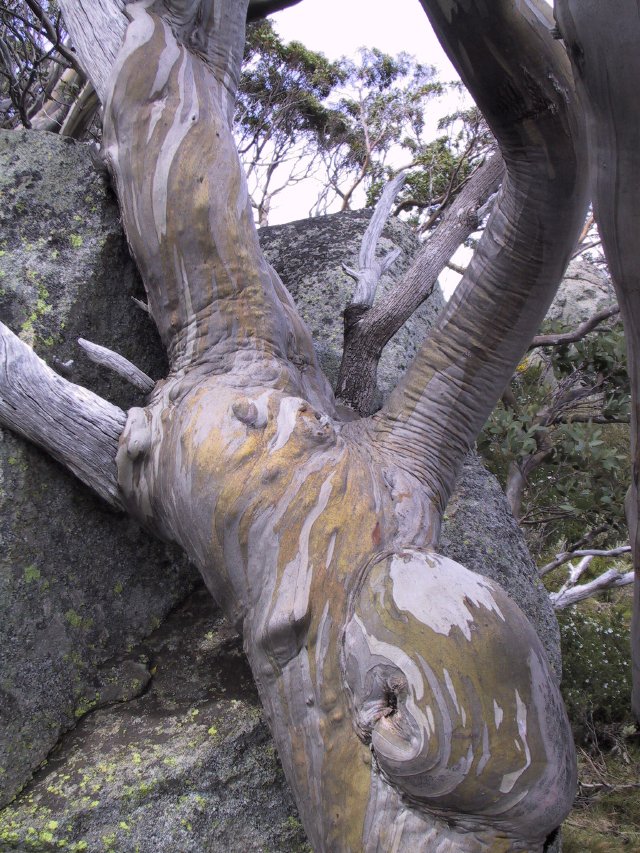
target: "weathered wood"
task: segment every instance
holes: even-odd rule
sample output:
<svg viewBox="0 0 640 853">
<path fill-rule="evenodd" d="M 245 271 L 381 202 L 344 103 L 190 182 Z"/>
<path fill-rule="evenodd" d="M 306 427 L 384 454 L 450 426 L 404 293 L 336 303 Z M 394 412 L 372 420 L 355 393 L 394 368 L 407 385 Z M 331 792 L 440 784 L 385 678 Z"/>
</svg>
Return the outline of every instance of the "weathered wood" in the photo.
<svg viewBox="0 0 640 853">
<path fill-rule="evenodd" d="M 116 373 L 145 393 L 149 393 L 155 387 L 155 382 L 145 373 L 123 356 L 107 348 L 80 338 L 78 343 L 90 360 Z"/>
<path fill-rule="evenodd" d="M 123 40 L 127 24 L 127 19 L 124 12 L 125 6 L 124 0 L 60 0 L 60 7 L 63 13 L 66 27 L 76 51 L 76 55 L 84 71 L 90 79 L 101 102 L 104 103 L 108 81 L 114 62 Z"/>
<path fill-rule="evenodd" d="M 401 172 L 387 183 L 380 198 L 377 203 L 371 220 L 363 236 L 358 261 L 358 269 L 354 270 L 344 267 L 346 272 L 356 281 L 351 300 L 351 304 L 369 306 L 373 304 L 381 277 L 392 265 L 400 254 L 400 249 L 395 249 L 382 258 L 376 258 L 376 249 L 396 197 L 406 179 L 406 173 Z"/>
<path fill-rule="evenodd" d="M 565 586 L 556 593 L 551 593 L 550 598 L 555 610 L 562 610 L 589 598 L 600 592 L 623 587 L 634 583 L 634 571 L 621 573 L 614 569 L 610 569 L 588 583 L 579 585 L 570 584 Z"/>
<path fill-rule="evenodd" d="M 560 33 L 565 41 L 583 97 L 587 123 L 594 213 L 614 285 L 626 336 L 627 360 L 631 389 L 631 446 L 632 468 L 631 484 L 626 504 L 630 538 L 636 575 L 640 574 L 640 439 L 640 250 L 638 239 L 640 228 L 640 198 L 636 189 L 640 184 L 640 124 L 637 120 L 637 95 L 640 84 L 640 21 L 637 1 L 620 0 L 613 10 L 594 0 L 560 0 L 555 6 Z M 632 628 L 633 708 L 636 717 L 640 720 L 640 582 L 634 589 L 634 611 Z"/>
<path fill-rule="evenodd" d="M 594 557 L 605 557 L 610 558 L 622 555 L 631 552 L 631 546 L 622 546 L 612 549 L 578 549 L 557 554 L 553 560 L 539 568 L 539 575 L 542 577 L 561 565 L 575 558 Z"/>
<path fill-rule="evenodd" d="M 123 508 L 117 481 L 116 460 L 119 439 L 127 418 L 123 411 L 86 389 L 67 381 L 53 371 L 25 344 L 0 322 L 0 423 L 47 451 L 115 508 Z"/>
</svg>

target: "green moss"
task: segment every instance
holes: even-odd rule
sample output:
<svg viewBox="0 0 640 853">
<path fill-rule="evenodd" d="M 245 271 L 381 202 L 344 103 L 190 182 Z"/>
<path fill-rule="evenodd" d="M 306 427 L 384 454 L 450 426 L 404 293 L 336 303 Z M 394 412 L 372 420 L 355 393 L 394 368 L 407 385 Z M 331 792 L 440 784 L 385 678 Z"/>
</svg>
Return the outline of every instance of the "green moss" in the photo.
<svg viewBox="0 0 640 853">
<path fill-rule="evenodd" d="M 79 249 L 83 244 L 83 239 L 81 235 L 75 234 L 71 234 L 69 237 L 69 241 L 73 249 Z"/>
<path fill-rule="evenodd" d="M 23 573 L 25 581 L 28 584 L 35 582 L 41 578 L 41 574 L 38 568 L 34 565 L 30 565 L 25 568 Z"/>
<path fill-rule="evenodd" d="M 65 617 L 65 621 L 74 628 L 89 629 L 93 624 L 93 620 L 89 618 L 84 618 L 70 608 L 64 615 Z"/>
</svg>

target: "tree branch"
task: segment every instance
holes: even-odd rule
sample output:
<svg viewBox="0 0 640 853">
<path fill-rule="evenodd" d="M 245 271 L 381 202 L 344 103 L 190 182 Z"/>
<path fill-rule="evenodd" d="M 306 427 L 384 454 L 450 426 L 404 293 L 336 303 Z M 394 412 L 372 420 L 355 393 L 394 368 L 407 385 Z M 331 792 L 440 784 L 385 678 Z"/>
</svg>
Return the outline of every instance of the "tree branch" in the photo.
<svg viewBox="0 0 640 853">
<path fill-rule="evenodd" d="M 145 373 L 123 356 L 109 349 L 81 338 L 77 342 L 91 361 L 116 373 L 143 392 L 148 393 L 154 388 L 155 382 Z"/>
<path fill-rule="evenodd" d="M 372 306 L 381 277 L 390 267 L 400 254 L 400 250 L 395 250 L 380 259 L 376 259 L 376 248 L 390 213 L 394 201 L 406 179 L 406 173 L 402 172 L 387 183 L 381 196 L 377 203 L 372 217 L 363 237 L 359 254 L 359 268 L 355 274 L 356 282 L 350 304 Z"/>
<path fill-rule="evenodd" d="M 562 346 L 570 343 L 574 343 L 581 340 L 601 323 L 613 316 L 617 315 L 620 310 L 617 305 L 608 309 L 603 310 L 590 317 L 574 330 L 569 332 L 558 334 L 538 335 L 534 337 L 529 347 L 529 350 L 539 347 L 548 346 Z"/>
<path fill-rule="evenodd" d="M 583 224 L 587 205 L 585 146 L 578 111 L 572 95 L 572 79 L 563 47 L 552 39 L 550 11 L 542 0 L 518 4 L 502 0 L 492 3 L 491 14 L 479 10 L 479 1 L 456 5 L 454 14 L 447 0 L 421 0 L 435 30 L 498 141 L 508 170 L 499 198 L 468 269 L 434 331 L 382 411 L 371 422 L 378 440 L 396 459 L 403 458 L 429 490 L 436 505 L 444 509 L 461 463 L 541 322 L 554 295 Z"/>
<path fill-rule="evenodd" d="M 53 371 L 25 344 L 0 322 L 0 423 L 44 449 L 116 509 L 124 509 L 117 481 L 116 460 L 119 438 L 125 426 L 126 416 L 123 411 L 86 389 L 67 381 Z"/>
<path fill-rule="evenodd" d="M 550 593 L 550 599 L 555 610 L 561 610 L 593 596 L 599 592 L 628 585 L 634 583 L 634 572 L 630 571 L 623 574 L 614 569 L 605 572 L 597 578 L 590 582 L 582 585 L 564 587 L 556 593 Z"/>
<path fill-rule="evenodd" d="M 459 246 L 478 225 L 477 211 L 487 199 L 499 186 L 504 174 L 504 165 L 500 156 L 496 155 L 485 162 L 450 206 L 401 281 L 366 311 L 359 310 L 356 317 L 345 318 L 350 324 L 346 330 L 344 350 L 337 385 L 337 396 L 362 414 L 371 414 L 376 392 L 376 377 L 379 358 L 387 343 L 432 291 L 442 270 Z"/>
<path fill-rule="evenodd" d="M 246 182 L 232 133 L 233 103 L 241 66 L 247 0 L 208 0 L 199 6 L 196 28 L 189 16 L 193 3 L 171 3 L 162 18 L 138 4 L 128 7 L 133 18 L 113 73 L 114 85 L 105 105 L 103 147 L 115 181 L 126 233 L 147 291 L 150 313 L 157 325 L 174 373 L 200 365 L 202 372 L 223 372 L 230 369 L 238 352 L 252 355 L 255 363 L 276 381 L 332 410 L 331 392 L 317 364 L 310 335 L 300 318 L 292 300 L 260 251 Z M 156 86 L 160 75 L 174 96 L 165 98 L 165 88 Z"/>
<path fill-rule="evenodd" d="M 598 557 L 613 558 L 631 552 L 631 546 L 622 546 L 617 548 L 605 550 L 599 549 L 577 549 L 560 553 L 550 562 L 539 568 L 538 573 L 542 577 L 572 559 L 590 557 Z"/>
<path fill-rule="evenodd" d="M 63 16 L 81 67 L 93 84 L 101 103 L 105 102 L 108 82 L 115 60 L 123 40 L 128 21 L 125 14 L 125 0 L 59 0 Z"/>
</svg>

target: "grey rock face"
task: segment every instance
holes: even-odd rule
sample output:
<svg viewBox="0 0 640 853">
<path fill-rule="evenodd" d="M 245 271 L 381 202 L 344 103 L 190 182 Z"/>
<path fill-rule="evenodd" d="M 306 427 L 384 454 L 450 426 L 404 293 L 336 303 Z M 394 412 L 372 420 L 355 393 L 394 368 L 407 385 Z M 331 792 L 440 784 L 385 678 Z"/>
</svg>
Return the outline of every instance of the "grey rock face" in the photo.
<svg viewBox="0 0 640 853">
<path fill-rule="evenodd" d="M 261 229 L 260 240 L 266 256 L 292 294 L 300 311 L 311 329 L 321 366 L 333 385 L 337 378 L 342 348 L 342 314 L 351 299 L 353 282 L 342 269 L 342 262 L 356 269 L 362 237 L 371 217 L 371 211 L 365 210 L 327 216 Z M 414 357 L 427 329 L 433 324 L 445 301 L 437 286 L 432 295 L 403 326 L 385 348 L 378 367 L 378 387 L 382 398 L 387 396 L 395 386 L 398 378 Z M 384 294 L 407 271 L 420 245 L 415 233 L 395 218 L 387 223 L 377 250 L 381 256 L 397 246 L 403 252 L 390 270 L 381 279 L 379 293 Z"/>
<path fill-rule="evenodd" d="M 150 633 L 191 588 L 196 576 L 176 550 L 154 540 L 130 520 L 113 513 L 51 459 L 6 431 L 0 430 L 0 803 L 9 800 L 56 743 L 62 731 L 74 725 L 99 692 L 98 665 Z M 112 346 L 157 377 L 164 372 L 164 355 L 147 316 L 131 302 L 131 294 L 140 295 L 141 285 L 122 236 L 117 207 L 104 179 L 96 174 L 87 149 L 50 134 L 0 130 L 0 318 L 50 362 L 76 360 L 70 377 L 123 407 L 141 399 L 120 380 L 104 374 L 81 356 L 74 342 L 79 335 Z"/>
<path fill-rule="evenodd" d="M 87 714 L 67 737 L 16 802 L 4 809 L 0 821 L 0 849 L 50 851 L 62 849 L 127 853 L 188 853 L 268 851 L 287 853 L 310 851 L 268 733 L 240 639 L 220 616 L 207 590 L 202 585 L 143 643 L 131 649 L 118 667 L 145 673 L 150 685 L 144 695 Z"/>
<path fill-rule="evenodd" d="M 566 273 L 545 320 L 561 324 L 566 327 L 573 327 L 580 324 L 597 312 L 616 304 L 616 298 L 611 281 L 604 272 L 588 262 L 577 257 L 569 264 Z"/>
<path fill-rule="evenodd" d="M 44 455 L 5 432 L 0 443 L 0 744 L 0 781 L 7 800 L 48 754 L 48 762 L 0 816 L 0 850 L 67 849 L 149 853 L 183 851 L 307 850 L 307 846 L 266 729 L 239 642 L 200 588 L 187 599 L 195 577 L 175 553 L 153 541 L 130 520 L 116 516 Z M 119 225 L 116 204 L 103 178 L 95 174 L 85 148 L 48 134 L 0 131 L 0 251 L 0 316 L 49 362 L 74 360 L 71 377 L 124 407 L 141 402 L 135 391 L 83 360 L 74 343 L 78 335 L 118 350 L 155 378 L 166 368 L 157 336 L 146 315 L 133 306 L 130 297 L 143 295 Z M 547 599 L 535 582 L 532 562 L 496 481 L 471 457 L 447 513 L 441 551 L 504 585 L 534 622 L 554 663 L 558 661 L 557 627 Z M 312 329 L 325 369 L 333 377 L 338 367 L 343 310 L 352 286 L 340 263 L 354 264 L 368 213 L 341 214 L 262 230 L 264 250 L 292 291 Z M 379 387 L 386 394 L 410 361 L 443 303 L 437 293 L 393 340 L 382 358 Z M 395 221 L 385 231 L 383 250 L 399 243 L 405 251 L 383 287 L 403 273 L 418 245 L 412 233 Z M 164 623 L 166 613 L 184 601 Z"/>
</svg>

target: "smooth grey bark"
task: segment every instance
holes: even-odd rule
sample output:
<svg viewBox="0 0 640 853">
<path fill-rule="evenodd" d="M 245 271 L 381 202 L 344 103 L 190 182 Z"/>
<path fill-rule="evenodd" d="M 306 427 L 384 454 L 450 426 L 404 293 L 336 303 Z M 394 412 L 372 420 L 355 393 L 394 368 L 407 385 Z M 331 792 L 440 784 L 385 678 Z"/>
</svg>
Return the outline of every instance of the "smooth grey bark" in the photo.
<svg viewBox="0 0 640 853">
<path fill-rule="evenodd" d="M 506 178 L 475 255 L 433 334 L 382 411 L 372 419 L 375 436 L 392 453 L 406 452 L 412 446 L 414 470 L 438 507 L 445 506 L 462 459 L 506 385 L 522 355 L 523 343 L 532 340 L 554 295 L 584 221 L 587 206 L 586 151 L 582 121 L 573 99 L 571 73 L 563 47 L 552 41 L 550 12 L 544 3 L 496 4 L 480 9 L 473 3 L 451 6 L 450 2 L 422 2 L 438 35 L 498 141 L 506 167 Z"/>
<path fill-rule="evenodd" d="M 560 0 L 556 4 L 556 15 L 560 32 L 566 44 L 582 96 L 587 122 L 593 207 L 620 308 L 626 335 L 628 369 L 631 387 L 631 440 L 632 476 L 626 507 L 636 578 L 640 569 L 640 529 L 638 523 L 640 511 L 640 443 L 638 433 L 640 426 L 640 260 L 638 246 L 640 227 L 640 124 L 637 120 L 637 96 L 640 83 L 640 20 L 638 4 L 635 0 L 622 0 L 610 8 L 594 0 Z M 632 629 L 632 651 L 633 681 L 632 706 L 636 717 L 640 720 L 640 583 L 636 583 L 634 593 L 634 611 Z"/>
</svg>

